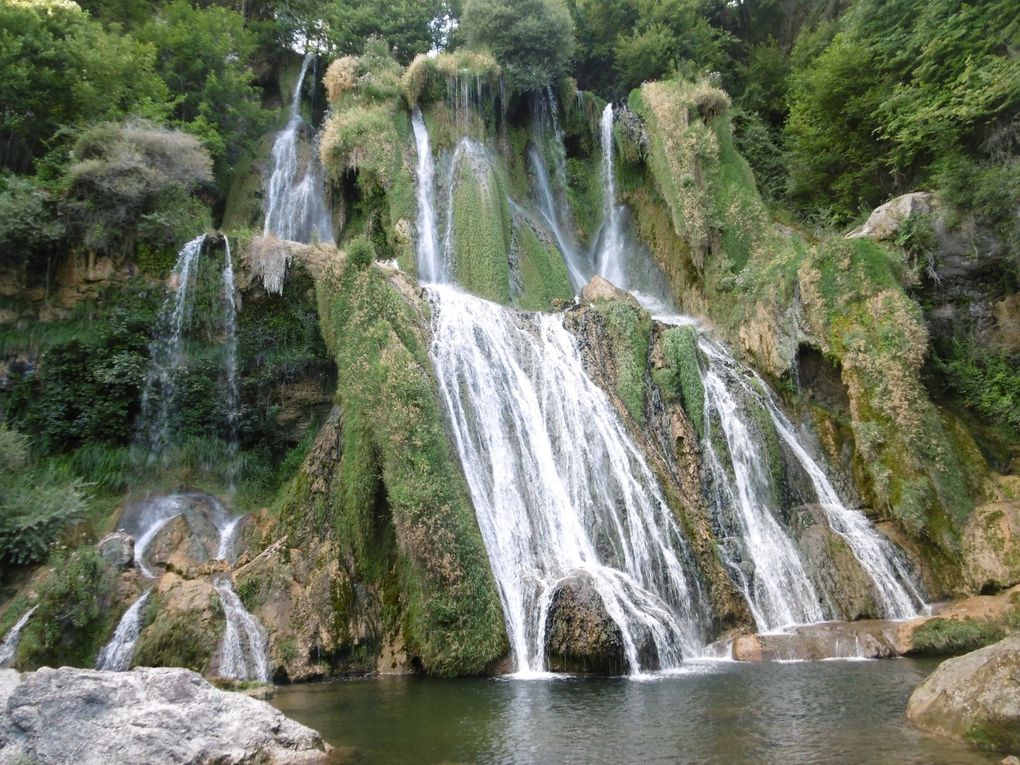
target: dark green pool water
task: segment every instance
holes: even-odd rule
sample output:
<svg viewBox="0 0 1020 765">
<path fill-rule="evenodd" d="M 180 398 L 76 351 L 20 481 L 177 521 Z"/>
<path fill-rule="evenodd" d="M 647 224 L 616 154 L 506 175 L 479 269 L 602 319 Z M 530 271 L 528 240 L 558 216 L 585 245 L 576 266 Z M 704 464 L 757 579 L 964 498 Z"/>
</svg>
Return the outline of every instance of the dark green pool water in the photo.
<svg viewBox="0 0 1020 765">
<path fill-rule="evenodd" d="M 865 662 L 829 662 L 757 665 L 728 663 L 697 665 L 684 674 L 643 681 L 591 678 L 430 680 L 406 677 L 381 677 L 279 688 L 272 703 L 288 715 L 320 731 L 331 744 L 351 749 L 350 761 L 360 763 L 754 763 L 785 765 L 797 763 L 970 765 L 1000 762 L 1000 758 L 918 732 L 903 715 L 910 692 L 934 667 L 935 663 L 903 659 Z"/>
</svg>

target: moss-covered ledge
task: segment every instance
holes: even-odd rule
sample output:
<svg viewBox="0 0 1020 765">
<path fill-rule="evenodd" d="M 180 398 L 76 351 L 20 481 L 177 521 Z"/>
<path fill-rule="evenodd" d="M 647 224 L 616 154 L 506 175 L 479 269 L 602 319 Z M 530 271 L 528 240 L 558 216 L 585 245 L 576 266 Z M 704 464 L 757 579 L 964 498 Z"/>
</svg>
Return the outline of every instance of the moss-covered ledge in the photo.
<svg viewBox="0 0 1020 765">
<path fill-rule="evenodd" d="M 308 479 L 299 474 L 280 503 L 283 525 L 335 539 L 355 579 L 381 591 L 381 620 L 387 633 L 400 633 L 412 664 L 433 675 L 464 675 L 488 672 L 508 649 L 502 613 L 483 542 L 459 465 L 447 434 L 428 356 L 428 308 L 410 279 L 396 271 L 348 262 L 344 255 L 334 252 L 315 267 L 321 329 L 338 368 L 337 403 L 343 412 L 340 459 L 317 469 L 332 473 L 329 494 L 317 504 Z"/>
</svg>

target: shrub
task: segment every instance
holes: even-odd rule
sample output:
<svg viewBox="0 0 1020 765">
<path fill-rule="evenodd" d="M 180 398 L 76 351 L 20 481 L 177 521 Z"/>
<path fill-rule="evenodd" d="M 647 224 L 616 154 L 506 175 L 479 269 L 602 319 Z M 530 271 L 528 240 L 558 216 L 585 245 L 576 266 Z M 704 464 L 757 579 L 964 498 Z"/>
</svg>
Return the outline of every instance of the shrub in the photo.
<svg viewBox="0 0 1020 765">
<path fill-rule="evenodd" d="M 38 609 L 27 625 L 19 651 L 19 665 L 28 668 L 50 665 L 89 666 L 94 658 L 113 625 L 110 608 L 114 586 L 114 574 L 97 551 L 90 546 L 76 551 L 66 557 L 58 556 L 52 562 L 52 576 L 40 587 Z"/>
<path fill-rule="evenodd" d="M 37 562 L 44 559 L 50 546 L 67 523 L 83 514 L 86 507 L 84 487 L 81 482 L 62 475 L 54 469 L 44 470 L 35 469 L 30 459 L 27 438 L 4 425 L 0 425 L 0 564 L 19 566 Z"/>
<path fill-rule="evenodd" d="M 539 88 L 556 82 L 567 73 L 567 67 L 573 54 L 574 42 L 573 23 L 565 5 L 558 0 L 465 0 L 460 26 L 472 47 L 490 51 L 498 62 L 506 68 L 513 83 L 522 91 Z"/>
<path fill-rule="evenodd" d="M 914 632 L 911 653 L 919 655 L 936 656 L 950 656 L 961 655 L 996 642 L 1004 636 L 1004 631 L 999 625 L 968 619 L 963 621 L 946 619 L 931 619 Z"/>
<path fill-rule="evenodd" d="M 352 264 L 358 267 L 368 267 L 375 259 L 375 248 L 373 243 L 366 236 L 362 235 L 352 240 L 347 249 L 347 254 L 349 259 Z"/>
<path fill-rule="evenodd" d="M 333 61 L 329 66 L 323 78 L 323 83 L 326 89 L 330 101 L 336 101 L 345 93 L 353 91 L 357 85 L 358 79 L 358 73 L 359 59 L 354 56 L 344 56 Z"/>
</svg>

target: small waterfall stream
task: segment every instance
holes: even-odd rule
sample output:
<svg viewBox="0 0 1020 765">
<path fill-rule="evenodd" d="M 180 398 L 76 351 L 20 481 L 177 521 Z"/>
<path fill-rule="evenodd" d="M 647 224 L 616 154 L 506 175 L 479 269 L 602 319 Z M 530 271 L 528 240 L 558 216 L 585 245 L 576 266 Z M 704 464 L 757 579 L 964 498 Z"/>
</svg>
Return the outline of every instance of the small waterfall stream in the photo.
<svg viewBox="0 0 1020 765">
<path fill-rule="evenodd" d="M 333 237 L 331 220 L 325 205 L 323 194 L 324 180 L 322 168 L 313 145 L 302 163 L 301 138 L 305 123 L 300 114 L 301 93 L 306 74 L 314 58 L 313 54 L 306 54 L 292 95 L 289 120 L 286 126 L 277 136 L 272 149 L 272 170 L 266 186 L 266 206 L 263 236 L 271 234 L 283 239 L 307 243 L 314 241 L 331 241 Z"/>
<path fill-rule="evenodd" d="M 170 277 L 171 292 L 160 311 L 149 348 L 150 362 L 141 399 L 140 428 L 147 452 L 146 462 L 150 464 L 164 457 L 171 440 L 171 414 L 174 409 L 176 376 L 185 361 L 184 344 L 184 330 L 190 317 L 192 303 L 189 299 L 196 264 L 208 237 L 204 234 L 190 241 L 181 249 Z"/>
<path fill-rule="evenodd" d="M 420 111 L 416 105 L 412 113 L 412 126 L 416 145 L 417 161 L 416 185 L 418 248 L 418 274 L 421 281 L 427 283 L 448 281 L 444 262 L 441 258 L 436 227 L 436 214 L 434 205 L 435 193 L 435 166 L 428 132 Z"/>
<path fill-rule="evenodd" d="M 24 614 L 19 619 L 8 632 L 0 644 L 0 667 L 4 667 L 9 665 L 15 657 L 20 643 L 22 633 L 32 615 L 36 610 L 38 606 L 33 606 Z"/>
<path fill-rule="evenodd" d="M 141 631 L 142 615 L 143 610 L 147 603 L 152 590 L 151 585 L 129 608 L 122 617 L 111 639 L 101 651 L 97 659 L 95 668 L 100 670 L 117 671 L 127 671 L 130 667 L 136 644 Z"/>
<path fill-rule="evenodd" d="M 229 238 L 224 236 L 225 253 L 222 274 L 223 287 L 222 298 L 224 309 L 224 362 L 225 384 L 223 393 L 226 415 L 227 443 L 227 463 L 225 470 L 229 492 L 234 493 L 239 448 L 238 435 L 238 426 L 240 410 L 240 390 L 237 369 L 237 308 L 235 296 L 235 284 Z"/>
</svg>

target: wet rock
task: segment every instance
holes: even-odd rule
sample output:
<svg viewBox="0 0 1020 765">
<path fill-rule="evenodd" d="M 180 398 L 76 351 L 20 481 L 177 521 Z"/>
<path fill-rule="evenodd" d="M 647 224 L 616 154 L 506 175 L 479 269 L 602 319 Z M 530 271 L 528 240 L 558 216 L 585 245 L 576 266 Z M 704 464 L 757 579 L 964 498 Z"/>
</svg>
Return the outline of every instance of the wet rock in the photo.
<svg viewBox="0 0 1020 765">
<path fill-rule="evenodd" d="M 186 577 L 194 577 L 201 566 L 218 557 L 220 533 L 217 523 L 223 510 L 200 495 L 191 497 L 179 516 L 168 522 L 153 539 L 147 549 L 147 557 L 150 566 L 158 566 Z"/>
<path fill-rule="evenodd" d="M 621 631 L 608 614 L 601 598 L 589 577 L 583 574 L 577 574 L 562 582 L 554 594 L 549 611 L 546 634 L 546 650 L 549 667 L 552 671 L 590 672 L 600 674 L 621 674 L 628 671 Z M 645 640 L 641 654 L 655 653 L 649 640 Z"/>
<path fill-rule="evenodd" d="M 975 592 L 986 592 L 1004 589 L 1020 583 L 1020 502 L 994 502 L 974 509 L 962 534 L 964 565 L 964 575 L 968 588 Z"/>
<path fill-rule="evenodd" d="M 97 549 L 105 561 L 112 566 L 122 568 L 128 568 L 133 566 L 135 539 L 123 530 L 118 530 L 108 534 L 97 543 Z"/>
<path fill-rule="evenodd" d="M 216 689 L 194 672 L 182 669 L 144 668 L 122 673 L 64 668 L 22 674 L 0 670 L 0 765 L 20 762 L 101 764 L 116 762 L 219 763 L 303 763 L 326 762 L 331 750 L 318 733 L 290 719 L 263 701 Z"/>
<path fill-rule="evenodd" d="M 1010 752 L 1020 751 L 1020 637 L 1010 637 L 990 646 L 944 662 L 913 692 L 908 703 L 907 716 L 918 726 L 928 731 L 987 748 Z"/>
<path fill-rule="evenodd" d="M 875 601 L 872 584 L 870 579 L 844 539 L 829 528 L 824 519 L 824 511 L 816 505 L 800 507 L 794 514 L 794 528 L 798 530 L 796 541 L 803 555 L 806 568 L 816 588 L 822 593 L 834 618 L 851 621 L 856 619 L 875 618 L 881 615 Z"/>
<path fill-rule="evenodd" d="M 621 301 L 640 309 L 638 301 L 629 293 L 617 287 L 601 276 L 595 275 L 582 289 L 580 299 L 585 303 L 594 303 L 608 301 Z"/>
<path fill-rule="evenodd" d="M 816 661 L 834 658 L 885 658 L 901 655 L 903 647 L 898 623 L 885 620 L 871 620 L 855 622 L 833 622 L 802 626 L 783 634 L 765 634 L 741 636 L 733 640 L 731 652 L 733 660 L 746 662 L 797 661 Z"/>
</svg>

